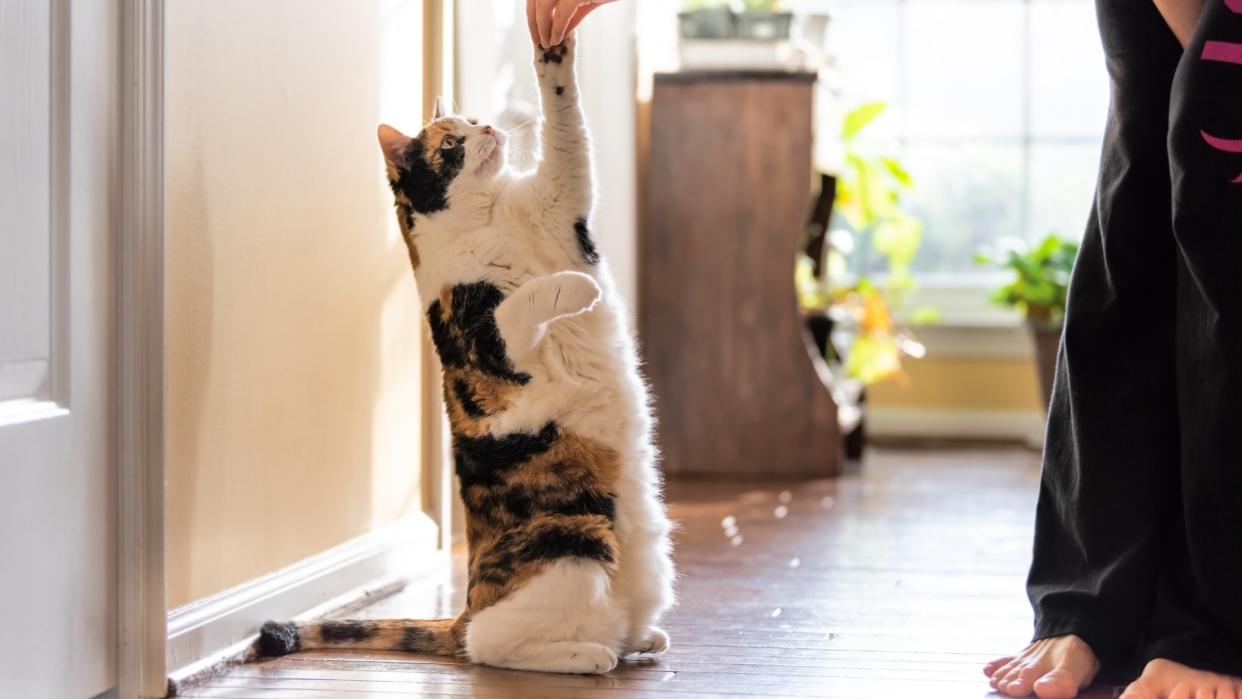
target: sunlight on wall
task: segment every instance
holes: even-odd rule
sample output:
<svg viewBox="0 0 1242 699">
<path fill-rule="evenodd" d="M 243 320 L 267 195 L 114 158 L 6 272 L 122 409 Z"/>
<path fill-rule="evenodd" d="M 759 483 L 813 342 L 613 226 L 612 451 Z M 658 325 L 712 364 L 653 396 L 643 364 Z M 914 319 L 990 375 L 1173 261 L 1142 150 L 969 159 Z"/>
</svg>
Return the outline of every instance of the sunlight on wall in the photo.
<svg viewBox="0 0 1242 699">
<path fill-rule="evenodd" d="M 294 0 L 186 2 L 170 3 L 167 12 L 168 268 L 168 599 L 170 607 L 186 604 L 300 560 L 417 511 L 420 498 L 421 313 L 404 244 L 397 229 L 374 130 L 381 120 L 413 127 L 422 121 L 422 3 L 417 0 L 354 3 L 311 3 Z"/>
</svg>

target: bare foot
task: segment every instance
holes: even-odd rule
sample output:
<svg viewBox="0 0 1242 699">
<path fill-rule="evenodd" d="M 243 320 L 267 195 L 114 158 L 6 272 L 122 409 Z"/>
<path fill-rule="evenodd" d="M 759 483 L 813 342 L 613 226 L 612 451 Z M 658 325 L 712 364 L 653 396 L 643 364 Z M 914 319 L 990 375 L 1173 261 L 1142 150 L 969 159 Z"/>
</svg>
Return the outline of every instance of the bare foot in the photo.
<svg viewBox="0 0 1242 699">
<path fill-rule="evenodd" d="M 1242 679 L 1193 669 L 1187 666 L 1165 659 L 1156 659 L 1147 664 L 1140 678 L 1131 684 L 1121 695 L 1121 699 L 1238 699 L 1242 694 Z"/>
<path fill-rule="evenodd" d="M 1099 663 L 1094 653 L 1085 641 L 1074 634 L 1036 641 L 1017 656 L 1001 658 L 990 663 L 984 669 L 985 675 L 989 677 L 991 686 L 1002 694 L 1013 697 L 1027 697 L 1033 693 L 1042 699 L 1072 699 L 1083 688 L 1090 684 L 1099 670 Z"/>
</svg>

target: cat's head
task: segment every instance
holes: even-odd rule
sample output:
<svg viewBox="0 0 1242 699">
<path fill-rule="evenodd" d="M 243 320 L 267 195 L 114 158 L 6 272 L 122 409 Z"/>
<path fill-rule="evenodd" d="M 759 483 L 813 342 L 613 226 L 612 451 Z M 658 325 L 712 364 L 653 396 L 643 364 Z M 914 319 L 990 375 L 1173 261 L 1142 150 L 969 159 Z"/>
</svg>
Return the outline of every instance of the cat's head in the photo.
<svg viewBox="0 0 1242 699">
<path fill-rule="evenodd" d="M 413 139 L 387 124 L 379 126 L 378 136 L 385 159 L 388 177 L 395 196 L 403 228 L 413 227 L 413 214 L 430 215 L 449 208 L 450 193 L 495 179 L 507 165 L 507 136 L 503 131 L 446 112 L 441 100 L 437 99 L 434 118 Z"/>
</svg>

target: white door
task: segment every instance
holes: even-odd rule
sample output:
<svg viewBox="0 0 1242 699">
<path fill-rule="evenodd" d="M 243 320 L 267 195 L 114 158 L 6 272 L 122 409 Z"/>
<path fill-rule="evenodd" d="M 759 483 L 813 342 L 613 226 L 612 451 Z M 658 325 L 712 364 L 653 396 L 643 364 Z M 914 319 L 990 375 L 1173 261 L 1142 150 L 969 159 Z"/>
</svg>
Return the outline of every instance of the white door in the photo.
<svg viewBox="0 0 1242 699">
<path fill-rule="evenodd" d="M 0 697 L 92 698 L 116 685 L 116 576 L 114 400 L 114 278 L 118 185 L 119 19 L 110 0 L 0 0 L 0 620 Z"/>
</svg>

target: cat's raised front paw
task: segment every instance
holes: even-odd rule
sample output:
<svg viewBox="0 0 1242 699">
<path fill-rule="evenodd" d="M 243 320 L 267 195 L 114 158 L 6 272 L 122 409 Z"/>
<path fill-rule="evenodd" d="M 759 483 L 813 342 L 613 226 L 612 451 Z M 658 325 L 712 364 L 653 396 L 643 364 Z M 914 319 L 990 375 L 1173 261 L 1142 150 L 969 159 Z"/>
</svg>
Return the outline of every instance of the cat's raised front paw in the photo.
<svg viewBox="0 0 1242 699">
<path fill-rule="evenodd" d="M 576 43 L 575 38 L 570 34 L 563 43 L 546 49 L 535 45 L 535 65 L 537 74 L 541 84 L 548 88 L 556 88 L 557 94 L 564 94 L 565 88 L 571 81 L 572 77 Z"/>
</svg>

